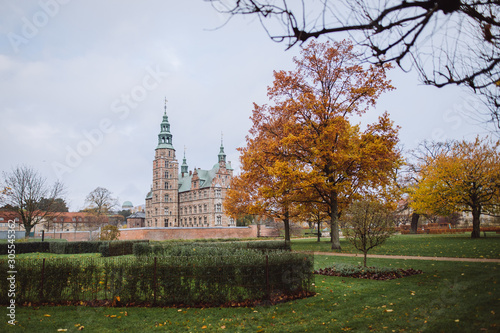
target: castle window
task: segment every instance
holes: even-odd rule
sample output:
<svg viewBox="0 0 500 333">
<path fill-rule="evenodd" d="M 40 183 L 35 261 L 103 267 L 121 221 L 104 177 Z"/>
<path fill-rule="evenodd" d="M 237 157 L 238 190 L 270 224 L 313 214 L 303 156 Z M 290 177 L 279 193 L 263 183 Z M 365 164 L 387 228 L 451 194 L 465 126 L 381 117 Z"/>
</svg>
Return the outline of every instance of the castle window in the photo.
<svg viewBox="0 0 500 333">
<path fill-rule="evenodd" d="M 215 205 L 215 211 L 218 212 L 222 212 L 222 205 L 219 203 Z"/>
<path fill-rule="evenodd" d="M 168 182 L 165 182 L 165 189 L 168 189 Z"/>
<path fill-rule="evenodd" d="M 204 212 L 207 212 L 207 204 L 204 204 Z"/>
<path fill-rule="evenodd" d="M 197 208 L 195 205 L 193 208 L 193 213 L 197 213 Z"/>
<path fill-rule="evenodd" d="M 204 216 L 204 223 L 207 224 L 208 223 L 207 220 L 207 216 Z"/>
<path fill-rule="evenodd" d="M 230 218 L 229 222 L 231 223 L 229 224 L 234 226 L 235 222 L 234 218 Z"/>
<path fill-rule="evenodd" d="M 219 214 L 219 216 L 217 216 L 216 223 L 216 225 L 222 225 L 222 218 Z"/>
<path fill-rule="evenodd" d="M 222 189 L 219 188 L 215 189 L 215 196 L 218 198 L 222 197 L 221 196 L 221 190 Z"/>
<path fill-rule="evenodd" d="M 189 211 L 190 215 L 192 212 L 192 208 L 193 207 L 189 206 Z"/>
</svg>

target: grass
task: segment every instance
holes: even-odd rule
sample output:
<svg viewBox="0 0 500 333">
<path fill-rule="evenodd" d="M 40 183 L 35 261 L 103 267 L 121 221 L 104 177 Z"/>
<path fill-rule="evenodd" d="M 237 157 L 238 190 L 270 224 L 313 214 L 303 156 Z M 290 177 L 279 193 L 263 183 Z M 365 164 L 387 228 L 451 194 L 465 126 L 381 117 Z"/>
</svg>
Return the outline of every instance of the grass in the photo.
<svg viewBox="0 0 500 333">
<path fill-rule="evenodd" d="M 16 312 L 17 325 L 12 327 L 5 323 L 0 324 L 0 331 L 13 332 L 55 332 L 59 329 L 65 329 L 69 332 L 77 332 L 79 325 L 84 327 L 84 332 L 153 332 L 157 331 L 180 332 L 212 332 L 217 331 L 238 332 L 242 331 L 257 332 L 339 332 L 351 330 L 357 332 L 441 332 L 498 331 L 500 326 L 498 281 L 500 265 L 493 263 L 471 263 L 384 259 L 369 259 L 369 265 L 421 269 L 424 274 L 388 281 L 378 281 L 338 277 L 316 276 L 317 296 L 276 305 L 251 308 L 178 308 L 95 308 L 79 306 L 60 307 L 52 306 L 30 307 L 17 307 Z M 335 263 L 360 263 L 360 258 L 316 256 L 315 266 L 320 269 Z"/>
<path fill-rule="evenodd" d="M 14 241 L 17 243 L 22 242 L 40 242 L 42 241 L 41 238 L 27 238 L 29 239 L 22 238 L 18 238 Z M 67 242 L 67 240 L 65 239 L 55 239 L 45 238 L 44 242 Z M 0 244 L 2 243 L 6 243 L 9 241 L 6 239 L 0 239 Z"/>
<path fill-rule="evenodd" d="M 395 235 L 387 240 L 386 243 L 369 251 L 369 254 L 396 255 L 425 256 L 466 258 L 489 258 L 500 259 L 500 234 L 492 233 L 487 233 L 487 237 L 483 237 L 478 239 L 471 239 L 469 235 Z M 316 239 L 296 239 L 292 240 L 292 250 L 297 251 L 314 251 L 331 252 L 354 253 L 362 253 L 357 250 L 345 239 L 340 240 L 342 251 L 331 250 L 331 243 L 329 243 L 329 238 L 322 238 L 319 244 Z"/>
</svg>

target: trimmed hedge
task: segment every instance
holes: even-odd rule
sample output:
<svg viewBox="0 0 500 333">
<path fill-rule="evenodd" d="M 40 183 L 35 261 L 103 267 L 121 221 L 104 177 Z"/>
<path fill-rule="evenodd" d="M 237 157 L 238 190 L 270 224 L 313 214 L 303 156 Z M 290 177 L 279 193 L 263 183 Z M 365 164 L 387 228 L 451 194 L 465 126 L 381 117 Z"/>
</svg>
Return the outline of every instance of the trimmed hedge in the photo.
<svg viewBox="0 0 500 333">
<path fill-rule="evenodd" d="M 99 249 L 100 245 L 105 242 L 99 241 L 78 241 L 74 242 L 60 243 L 53 242 L 55 243 L 50 243 L 50 252 L 58 254 L 69 254 L 92 253 L 100 253 Z"/>
<path fill-rule="evenodd" d="M 149 240 L 126 240 L 124 241 L 107 241 L 102 243 L 99 248 L 99 251 L 103 257 L 129 255 L 133 254 L 133 248 L 134 244 L 141 243 L 149 243 Z"/>
<path fill-rule="evenodd" d="M 148 243 L 150 240 L 129 240 L 125 241 L 88 241 L 66 242 L 15 242 L 15 253 L 18 254 L 40 252 L 60 254 L 100 253 L 104 256 L 116 256 L 133 254 L 133 245 L 136 243 Z M 8 243 L 0 244 L 0 255 L 4 255 L 8 254 Z"/>
<path fill-rule="evenodd" d="M 252 250 L 219 249 L 237 255 L 221 256 L 145 257 L 89 258 L 71 259 L 67 258 L 45 259 L 45 265 L 43 259 L 16 259 L 16 270 L 24 273 L 16 275 L 16 302 L 20 304 L 27 302 L 54 302 L 106 300 L 111 301 L 118 295 L 122 304 L 135 303 L 148 303 L 162 306 L 175 305 L 191 306 L 196 305 L 218 305 L 249 300 L 266 300 L 277 297 L 310 293 L 314 282 L 313 267 L 313 256 L 305 254 L 277 251 L 264 255 Z M 8 304 L 8 283 L 1 283 L 0 288 L 0 304 Z M 8 268 L 8 260 L 0 260 L 0 279 L 6 281 Z"/>
<path fill-rule="evenodd" d="M 189 256 L 206 254 L 219 255 L 229 255 L 236 250 L 241 249 L 249 249 L 266 253 L 270 251 L 291 251 L 290 242 L 278 241 L 253 241 L 251 242 L 186 242 L 164 243 L 151 243 L 147 244 L 141 243 L 137 243 L 133 245 L 133 254 L 138 257 L 147 256 Z M 229 252 L 223 250 L 225 249 L 230 249 Z"/>
<path fill-rule="evenodd" d="M 14 242 L 15 246 L 15 253 L 18 254 L 38 252 L 50 252 L 50 245 L 48 245 L 52 243 L 46 242 Z M 7 255 L 8 253 L 8 248 L 9 244 L 7 243 L 4 243 L 0 244 L 0 255 Z"/>
</svg>

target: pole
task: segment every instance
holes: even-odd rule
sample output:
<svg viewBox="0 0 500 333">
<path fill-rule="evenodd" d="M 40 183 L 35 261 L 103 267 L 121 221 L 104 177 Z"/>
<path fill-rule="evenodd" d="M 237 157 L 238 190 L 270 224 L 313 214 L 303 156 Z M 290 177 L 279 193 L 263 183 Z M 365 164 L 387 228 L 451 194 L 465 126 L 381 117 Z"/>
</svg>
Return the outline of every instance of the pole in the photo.
<svg viewBox="0 0 500 333">
<path fill-rule="evenodd" d="M 153 284 L 153 295 L 154 299 L 153 300 L 153 304 L 156 305 L 156 288 L 157 282 L 156 284 L 157 276 L 157 257 L 154 257 L 154 267 Z"/>
<path fill-rule="evenodd" d="M 43 258 L 42 268 L 41 277 L 41 281 L 40 298 L 41 303 L 43 300 L 44 281 L 44 276 L 45 262 L 45 258 Z"/>
<path fill-rule="evenodd" d="M 269 275 L 269 268 L 268 255 L 266 255 L 266 281 L 267 295 L 267 299 L 270 300 L 270 292 Z"/>
</svg>

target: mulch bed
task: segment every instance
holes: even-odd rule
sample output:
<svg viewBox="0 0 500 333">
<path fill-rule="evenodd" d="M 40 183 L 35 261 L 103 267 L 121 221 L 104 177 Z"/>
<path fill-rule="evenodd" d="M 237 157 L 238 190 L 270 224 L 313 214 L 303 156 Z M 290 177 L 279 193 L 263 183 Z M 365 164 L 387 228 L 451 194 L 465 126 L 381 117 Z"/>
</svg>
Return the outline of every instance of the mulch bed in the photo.
<svg viewBox="0 0 500 333">
<path fill-rule="evenodd" d="M 314 274 L 331 276 L 348 277 L 365 279 L 378 280 L 390 280 L 424 273 L 420 270 L 416 270 L 411 268 L 407 269 L 398 269 L 395 271 L 383 273 L 362 272 L 353 274 L 342 274 L 334 270 L 334 268 L 328 267 L 330 268 L 321 269 L 314 271 Z"/>
</svg>

